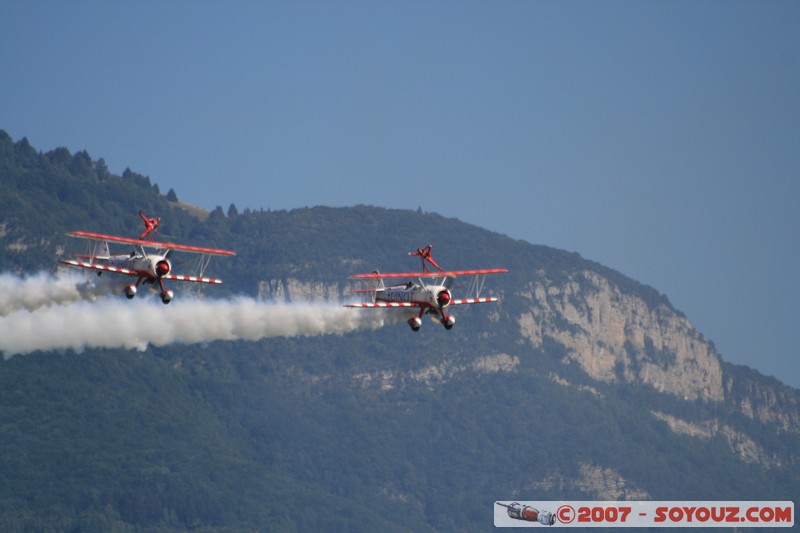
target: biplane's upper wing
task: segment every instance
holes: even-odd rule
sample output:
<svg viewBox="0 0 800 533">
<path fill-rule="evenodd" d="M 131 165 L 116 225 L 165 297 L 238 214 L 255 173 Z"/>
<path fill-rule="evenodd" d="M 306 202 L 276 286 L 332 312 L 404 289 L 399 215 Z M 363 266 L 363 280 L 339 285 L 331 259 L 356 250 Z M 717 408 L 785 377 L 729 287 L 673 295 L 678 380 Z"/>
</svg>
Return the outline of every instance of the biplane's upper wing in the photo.
<svg viewBox="0 0 800 533">
<path fill-rule="evenodd" d="M 350 279 L 381 279 L 398 278 L 421 277 L 451 277 L 471 275 L 479 275 L 505 273 L 509 271 L 506 269 L 497 268 L 495 269 L 480 269 L 468 270 L 446 271 L 424 272 L 398 273 L 383 273 L 375 272 L 367 274 L 357 274 L 350 277 Z"/>
<path fill-rule="evenodd" d="M 195 246 L 149 241 L 81 231 L 67 232 L 67 235 L 75 237 L 99 241 L 112 242 L 162 249 L 167 249 L 194 253 L 220 255 L 236 255 L 235 252 L 229 250 L 215 249 Z"/>
<path fill-rule="evenodd" d="M 60 260 L 61 263 L 72 266 L 97 270 L 111 272 L 133 276 L 137 276 L 140 275 L 136 271 L 129 269 L 111 266 L 103 264 L 73 260 Z"/>
</svg>

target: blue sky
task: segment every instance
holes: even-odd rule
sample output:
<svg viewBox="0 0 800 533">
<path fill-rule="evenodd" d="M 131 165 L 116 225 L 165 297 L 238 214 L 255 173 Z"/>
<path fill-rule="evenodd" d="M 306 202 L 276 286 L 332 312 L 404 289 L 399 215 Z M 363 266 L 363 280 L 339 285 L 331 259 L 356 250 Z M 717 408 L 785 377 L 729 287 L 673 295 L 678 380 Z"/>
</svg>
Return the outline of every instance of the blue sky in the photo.
<svg viewBox="0 0 800 533">
<path fill-rule="evenodd" d="M 11 0 L 0 4 L 0 128 L 44 151 L 63 146 L 104 160 L 115 174 L 128 167 L 201 207 L 289 209 L 313 205 L 346 206 L 361 204 L 432 211 L 533 243 L 574 251 L 660 290 L 715 344 L 724 360 L 748 365 L 800 388 L 800 352 L 796 335 L 800 297 L 800 3 L 793 1 L 550 2 L 540 1 L 136 2 Z"/>
</svg>

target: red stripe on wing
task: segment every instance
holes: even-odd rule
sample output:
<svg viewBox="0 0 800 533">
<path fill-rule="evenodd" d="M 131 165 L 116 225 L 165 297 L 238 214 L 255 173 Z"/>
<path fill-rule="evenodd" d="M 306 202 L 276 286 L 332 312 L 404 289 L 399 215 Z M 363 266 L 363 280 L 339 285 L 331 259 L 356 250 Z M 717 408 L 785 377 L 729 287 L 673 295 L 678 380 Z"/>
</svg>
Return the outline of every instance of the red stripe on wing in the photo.
<svg viewBox="0 0 800 533">
<path fill-rule="evenodd" d="M 164 279 L 179 281 L 190 282 L 204 283 L 215 284 L 222 284 L 222 280 L 210 278 L 204 278 L 192 276 L 188 276 L 169 274 L 171 275 L 164 276 Z"/>
<path fill-rule="evenodd" d="M 495 302 L 499 300 L 498 298 L 494 297 L 484 297 L 480 298 L 475 298 L 455 299 L 450 301 L 450 305 L 472 304 L 477 303 L 484 303 Z"/>
</svg>

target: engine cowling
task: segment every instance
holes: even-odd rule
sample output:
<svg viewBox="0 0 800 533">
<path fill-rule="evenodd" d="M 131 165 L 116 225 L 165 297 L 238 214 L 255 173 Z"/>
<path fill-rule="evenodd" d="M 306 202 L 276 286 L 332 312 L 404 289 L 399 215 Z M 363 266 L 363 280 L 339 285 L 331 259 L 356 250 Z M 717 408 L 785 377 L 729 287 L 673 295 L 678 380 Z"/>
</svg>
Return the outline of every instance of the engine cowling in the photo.
<svg viewBox="0 0 800 533">
<path fill-rule="evenodd" d="M 167 275 L 171 270 L 171 266 L 168 260 L 164 259 L 158 261 L 155 268 L 155 272 L 158 277 L 163 277 Z"/>
<path fill-rule="evenodd" d="M 446 289 L 437 292 L 436 299 L 437 305 L 441 308 L 447 307 L 450 303 L 452 298 L 450 292 Z"/>
</svg>

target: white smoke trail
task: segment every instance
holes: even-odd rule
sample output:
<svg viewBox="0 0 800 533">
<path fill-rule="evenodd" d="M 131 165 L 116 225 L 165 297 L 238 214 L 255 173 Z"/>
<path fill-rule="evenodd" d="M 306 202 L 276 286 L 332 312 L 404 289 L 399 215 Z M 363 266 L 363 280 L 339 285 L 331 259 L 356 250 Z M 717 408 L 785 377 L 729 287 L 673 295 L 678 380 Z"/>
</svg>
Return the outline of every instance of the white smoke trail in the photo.
<svg viewBox="0 0 800 533">
<path fill-rule="evenodd" d="M 383 313 L 363 313 L 334 304 L 316 304 L 312 303 L 278 304 L 258 302 L 250 298 L 223 300 L 177 299 L 167 306 L 137 298 L 132 301 L 108 298 L 93 302 L 85 301 L 39 308 L 34 310 L 21 309 L 0 317 L 0 349 L 6 358 L 35 351 L 67 349 L 78 351 L 88 348 L 122 348 L 144 350 L 148 345 L 161 346 L 173 343 L 191 344 L 220 340 L 256 340 L 268 337 L 308 336 L 335 333 L 343 333 L 363 328 L 377 329 L 383 325 Z"/>
<path fill-rule="evenodd" d="M 81 300 L 91 300 L 110 291 L 114 286 L 107 282 L 108 277 L 89 282 L 86 277 L 76 273 L 61 273 L 54 275 L 44 272 L 39 272 L 28 276 L 22 277 L 6 273 L 0 274 L 0 316 L 5 316 L 12 312 L 22 309 L 32 311 L 42 307 L 67 304 Z"/>
<path fill-rule="evenodd" d="M 97 297 L 113 290 L 116 294 L 121 282 L 115 276 L 89 277 L 67 271 L 53 275 L 42 272 L 23 277 L 5 273 L 0 275 L 0 351 L 6 357 L 38 351 L 69 349 L 80 351 L 86 348 L 122 348 L 145 350 L 148 345 L 161 346 L 176 342 L 189 344 L 221 340 L 257 340 L 265 337 L 311 335 L 346 332 L 364 328 L 376 329 L 387 323 L 405 320 L 404 314 L 375 310 L 348 309 L 336 304 L 314 303 L 281 304 L 260 302 L 249 298 L 226 300 L 207 300 L 189 296 L 184 292 L 167 307 L 144 293 L 129 301 L 120 296 Z"/>
</svg>

